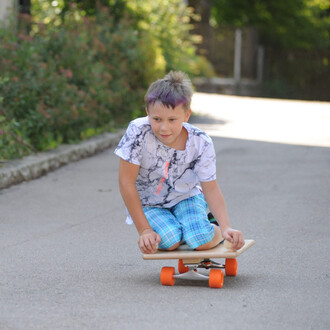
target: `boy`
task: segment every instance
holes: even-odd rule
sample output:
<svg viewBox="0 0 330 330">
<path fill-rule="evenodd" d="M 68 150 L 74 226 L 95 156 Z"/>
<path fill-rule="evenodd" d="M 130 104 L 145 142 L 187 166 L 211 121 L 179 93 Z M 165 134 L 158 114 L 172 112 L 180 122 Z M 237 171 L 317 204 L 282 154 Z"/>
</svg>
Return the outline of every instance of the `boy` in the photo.
<svg viewBox="0 0 330 330">
<path fill-rule="evenodd" d="M 163 78 L 151 84 L 145 96 L 147 117 L 139 118 L 131 122 L 125 134 L 114 152 L 120 157 L 119 176 L 120 191 L 128 211 L 127 223 L 134 223 L 140 236 L 138 242 L 139 247 L 142 253 L 155 253 L 157 249 L 174 250 L 183 242 L 189 245 L 191 249 L 204 250 L 217 246 L 224 238 L 233 243 L 233 249 L 239 249 L 245 244 L 242 233 L 231 228 L 224 199 L 216 180 L 216 158 L 212 140 L 202 131 L 187 123 L 191 113 L 190 105 L 193 92 L 190 80 L 183 72 L 170 72 Z M 207 211 L 207 205 L 218 222 L 214 224 L 208 220 Z"/>
</svg>

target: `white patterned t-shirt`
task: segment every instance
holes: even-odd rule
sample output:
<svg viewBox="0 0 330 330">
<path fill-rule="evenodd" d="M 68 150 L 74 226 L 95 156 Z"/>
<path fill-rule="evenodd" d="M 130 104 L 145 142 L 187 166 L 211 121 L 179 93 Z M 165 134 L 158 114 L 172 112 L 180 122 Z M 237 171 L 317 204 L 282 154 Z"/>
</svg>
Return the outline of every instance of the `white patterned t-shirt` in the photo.
<svg viewBox="0 0 330 330">
<path fill-rule="evenodd" d="M 212 181 L 216 179 L 216 157 L 212 140 L 207 134 L 192 125 L 187 123 L 183 123 L 184 128 L 188 131 L 188 136 L 185 150 L 177 150 L 167 146 L 160 142 L 154 134 L 149 123 L 148 116 L 131 121 L 125 134 L 115 150 L 115 154 L 125 160 L 133 164 L 140 166 L 136 184 L 140 199 L 143 207 L 155 207 L 170 208 L 183 200 L 196 195 L 200 193 L 199 183 L 202 182 Z"/>
</svg>

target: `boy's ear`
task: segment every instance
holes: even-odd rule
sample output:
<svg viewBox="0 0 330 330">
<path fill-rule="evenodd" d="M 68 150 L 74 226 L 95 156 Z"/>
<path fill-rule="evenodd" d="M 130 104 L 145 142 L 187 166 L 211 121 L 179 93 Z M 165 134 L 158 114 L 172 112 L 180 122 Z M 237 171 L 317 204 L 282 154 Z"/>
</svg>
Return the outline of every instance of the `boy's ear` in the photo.
<svg viewBox="0 0 330 330">
<path fill-rule="evenodd" d="M 145 109 L 146 110 L 146 114 L 149 115 L 147 106 Z"/>
<path fill-rule="evenodd" d="M 190 108 L 186 113 L 185 118 L 185 122 L 188 122 L 189 119 L 192 111 L 191 110 Z"/>
</svg>

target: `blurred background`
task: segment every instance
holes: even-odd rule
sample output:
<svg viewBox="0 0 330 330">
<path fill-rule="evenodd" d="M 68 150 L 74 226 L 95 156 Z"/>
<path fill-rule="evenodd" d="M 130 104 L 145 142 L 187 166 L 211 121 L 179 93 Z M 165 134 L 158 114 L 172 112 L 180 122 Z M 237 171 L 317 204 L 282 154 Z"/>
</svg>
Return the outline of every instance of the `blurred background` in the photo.
<svg viewBox="0 0 330 330">
<path fill-rule="evenodd" d="M 115 130 L 126 125 L 128 121 L 144 113 L 143 97 L 149 84 L 170 70 L 181 70 L 190 75 L 197 91 L 247 96 L 325 101 L 329 101 L 329 49 L 330 5 L 328 0 L 165 0 L 78 0 L 74 1 L 60 0 L 55 1 L 37 0 L 1 0 L 0 8 L 0 164 L 36 152 L 52 149 L 64 143 L 74 143 L 102 133 Z"/>
</svg>

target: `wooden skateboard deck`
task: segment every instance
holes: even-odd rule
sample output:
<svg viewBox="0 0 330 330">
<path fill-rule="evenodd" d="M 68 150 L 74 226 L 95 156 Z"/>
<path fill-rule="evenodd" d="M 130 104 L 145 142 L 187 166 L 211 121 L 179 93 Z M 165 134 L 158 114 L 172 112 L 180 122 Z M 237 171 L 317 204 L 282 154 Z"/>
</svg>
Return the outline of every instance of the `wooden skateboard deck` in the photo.
<svg viewBox="0 0 330 330">
<path fill-rule="evenodd" d="M 209 286 L 213 288 L 221 288 L 223 284 L 223 273 L 221 269 L 225 269 L 226 275 L 232 276 L 236 276 L 237 272 L 237 262 L 236 258 L 254 244 L 254 240 L 245 240 L 244 246 L 239 250 L 232 250 L 230 243 L 226 241 L 209 250 L 198 251 L 192 250 L 186 245 L 181 245 L 176 251 L 158 251 L 153 254 L 143 254 L 143 260 L 154 260 L 179 259 L 179 263 L 178 267 L 179 273 L 175 273 L 174 267 L 163 267 L 161 274 L 161 281 L 162 285 L 174 285 L 176 278 L 195 280 L 205 279 L 209 281 Z M 218 264 L 210 259 L 225 258 L 226 260 L 226 264 Z M 208 275 L 202 274 L 196 270 L 200 268 L 207 269 L 211 269 Z"/>
</svg>

